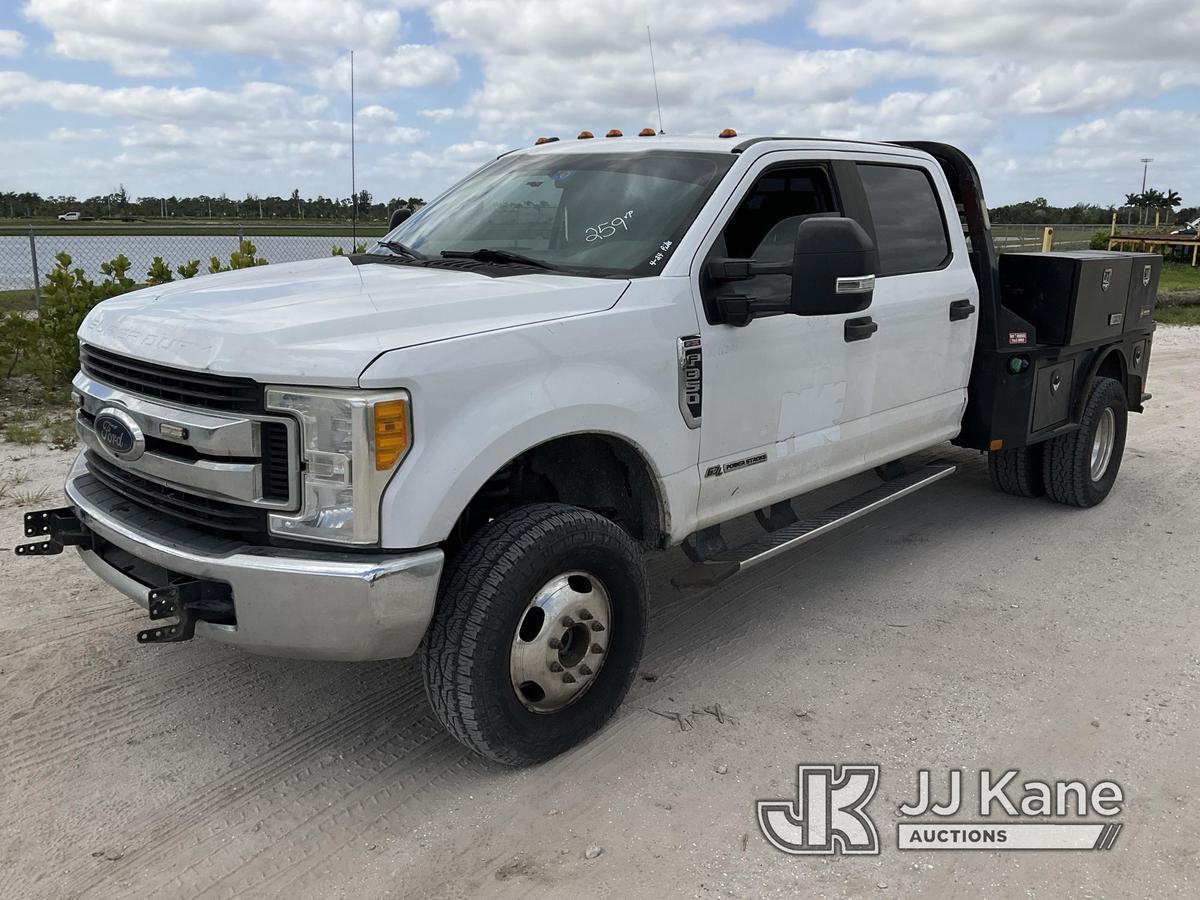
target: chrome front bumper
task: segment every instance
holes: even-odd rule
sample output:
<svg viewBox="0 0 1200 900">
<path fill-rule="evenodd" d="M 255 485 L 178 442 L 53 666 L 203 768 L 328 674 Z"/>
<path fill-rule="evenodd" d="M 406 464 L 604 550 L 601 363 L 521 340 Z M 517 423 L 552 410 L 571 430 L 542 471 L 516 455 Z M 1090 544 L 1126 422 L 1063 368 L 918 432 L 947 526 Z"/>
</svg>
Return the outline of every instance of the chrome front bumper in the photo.
<svg viewBox="0 0 1200 900">
<path fill-rule="evenodd" d="M 71 470 L 65 486 L 69 504 L 86 527 L 104 541 L 145 562 L 193 578 L 227 583 L 232 591 L 237 625 L 197 622 L 196 634 L 266 655 L 335 660 L 367 660 L 403 657 L 415 652 L 433 614 L 444 557 L 439 547 L 393 555 L 285 550 L 222 540 L 135 506 L 93 479 L 81 454 Z M 81 557 L 102 579 L 146 608 L 151 588 L 110 564 L 96 550 L 80 548 Z"/>
</svg>

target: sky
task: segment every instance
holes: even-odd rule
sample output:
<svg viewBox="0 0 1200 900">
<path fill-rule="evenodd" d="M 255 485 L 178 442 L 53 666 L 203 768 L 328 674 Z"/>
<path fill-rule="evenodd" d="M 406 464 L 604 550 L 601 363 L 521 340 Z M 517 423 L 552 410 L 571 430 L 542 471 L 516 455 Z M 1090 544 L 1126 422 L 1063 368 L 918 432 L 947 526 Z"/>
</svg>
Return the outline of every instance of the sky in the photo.
<svg viewBox="0 0 1200 900">
<path fill-rule="evenodd" d="M 991 206 L 1042 196 L 1055 205 L 1119 203 L 1142 186 L 1142 157 L 1151 157 L 1148 186 L 1179 191 L 1188 207 L 1200 203 L 1200 3 L 1173 0 L 813 0 L 10 0 L 0 0 L 0 189 L 85 197 L 125 187 L 133 197 L 187 194 L 349 196 L 349 50 L 355 50 L 357 182 L 377 197 L 432 197 L 474 167 L 536 137 L 621 128 L 628 134 L 658 123 L 645 28 L 652 29 L 664 129 L 671 134 L 714 134 L 729 126 L 741 133 L 949 141 L 973 155 Z"/>
</svg>

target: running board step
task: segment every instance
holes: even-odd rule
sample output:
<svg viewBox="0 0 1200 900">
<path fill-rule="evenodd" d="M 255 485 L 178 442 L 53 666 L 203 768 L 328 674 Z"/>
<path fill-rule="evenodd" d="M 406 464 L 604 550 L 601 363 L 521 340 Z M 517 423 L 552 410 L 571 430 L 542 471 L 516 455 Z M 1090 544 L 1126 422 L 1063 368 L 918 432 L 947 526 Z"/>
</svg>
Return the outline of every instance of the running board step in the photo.
<svg viewBox="0 0 1200 900">
<path fill-rule="evenodd" d="M 956 471 L 956 464 L 931 463 L 909 474 L 890 480 L 859 495 L 837 504 L 824 511 L 768 534 L 743 546 L 731 549 L 726 558 L 718 558 L 697 564 L 673 578 L 672 583 L 678 588 L 713 586 L 744 570 L 773 558 L 951 475 Z"/>
</svg>

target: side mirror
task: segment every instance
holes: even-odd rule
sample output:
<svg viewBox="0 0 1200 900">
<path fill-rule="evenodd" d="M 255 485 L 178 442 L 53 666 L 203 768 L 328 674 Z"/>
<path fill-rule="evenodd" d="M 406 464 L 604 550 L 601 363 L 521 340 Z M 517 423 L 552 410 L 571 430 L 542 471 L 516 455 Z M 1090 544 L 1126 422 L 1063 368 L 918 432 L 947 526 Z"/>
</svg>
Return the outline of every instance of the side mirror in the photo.
<svg viewBox="0 0 1200 900">
<path fill-rule="evenodd" d="M 400 207 L 392 212 L 389 222 L 388 231 L 393 230 L 409 218 L 412 214 L 412 209 L 405 207 Z"/>
<path fill-rule="evenodd" d="M 878 252 L 871 239 L 856 221 L 841 217 L 809 219 L 801 224 L 797 232 L 793 259 L 790 312 L 799 315 L 832 315 L 858 312 L 868 308 L 872 300 L 875 278 L 879 268 Z"/>
</svg>

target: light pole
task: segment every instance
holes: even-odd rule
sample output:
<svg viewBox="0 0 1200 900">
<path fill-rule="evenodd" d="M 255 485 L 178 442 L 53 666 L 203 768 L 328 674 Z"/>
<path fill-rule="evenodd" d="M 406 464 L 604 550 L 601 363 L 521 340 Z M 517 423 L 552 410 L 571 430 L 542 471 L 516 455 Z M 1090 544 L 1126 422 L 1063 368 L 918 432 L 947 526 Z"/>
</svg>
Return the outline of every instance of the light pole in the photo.
<svg viewBox="0 0 1200 900">
<path fill-rule="evenodd" d="M 1143 164 L 1143 178 L 1141 194 L 1143 198 L 1145 194 L 1148 169 L 1149 163 L 1154 162 L 1153 158 L 1141 158 L 1140 160 Z M 1142 224 L 1145 226 L 1148 207 L 1143 201 L 1143 209 Z"/>
</svg>

